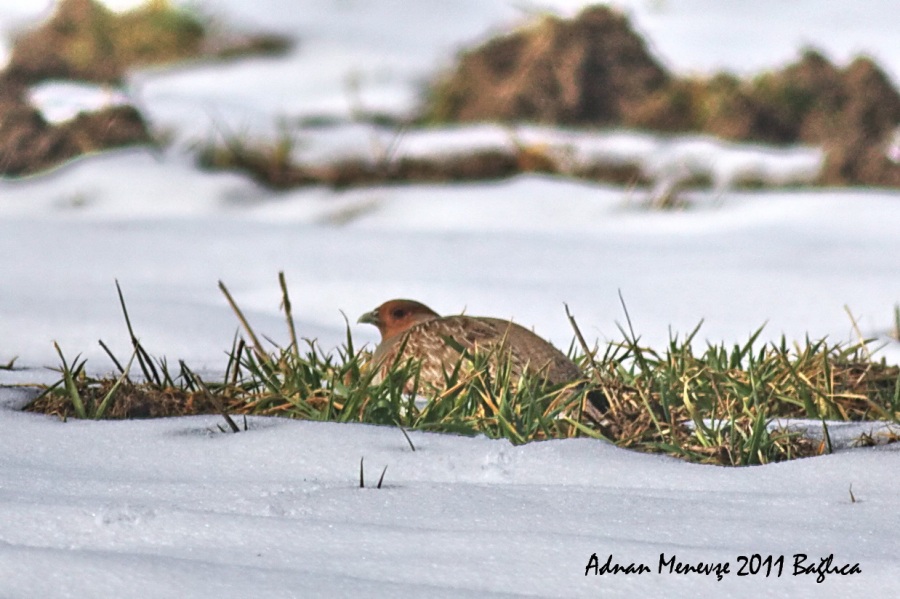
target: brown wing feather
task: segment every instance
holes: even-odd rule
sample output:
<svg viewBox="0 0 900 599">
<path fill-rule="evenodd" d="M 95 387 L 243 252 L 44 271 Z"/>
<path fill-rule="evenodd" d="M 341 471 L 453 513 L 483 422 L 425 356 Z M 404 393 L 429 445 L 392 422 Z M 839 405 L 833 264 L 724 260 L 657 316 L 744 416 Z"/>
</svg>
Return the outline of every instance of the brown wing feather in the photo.
<svg viewBox="0 0 900 599">
<path fill-rule="evenodd" d="M 561 384 L 579 378 L 582 374 L 574 363 L 549 343 L 524 327 L 502 319 L 461 316 L 447 316 L 433 319 L 410 328 L 406 333 L 384 341 L 376 349 L 373 359 L 384 370 L 393 364 L 400 348 L 405 341 L 403 360 L 411 358 L 421 362 L 420 381 L 433 387 L 440 388 L 444 386 L 444 372 L 451 372 L 460 358 L 459 351 L 444 340 L 448 337 L 464 348 L 474 352 L 496 352 L 501 359 L 509 358 L 514 381 L 526 371 L 537 374 L 552 384 Z"/>
<path fill-rule="evenodd" d="M 537 373 L 548 382 L 552 384 L 562 384 L 579 378 L 583 375 L 576 365 L 554 346 L 530 330 L 509 321 L 491 318 L 481 318 L 477 320 L 491 324 L 499 332 L 498 341 L 502 341 L 512 356 L 513 362 L 517 362 L 531 372 Z"/>
</svg>

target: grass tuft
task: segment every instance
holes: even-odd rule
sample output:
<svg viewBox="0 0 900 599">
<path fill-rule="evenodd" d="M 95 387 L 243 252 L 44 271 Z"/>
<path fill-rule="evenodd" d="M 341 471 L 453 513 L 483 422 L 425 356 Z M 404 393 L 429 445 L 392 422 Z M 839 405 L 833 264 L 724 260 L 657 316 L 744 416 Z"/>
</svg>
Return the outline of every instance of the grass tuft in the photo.
<svg viewBox="0 0 900 599">
<path fill-rule="evenodd" d="M 205 413 L 222 415 L 233 432 L 241 430 L 231 416 L 251 414 L 337 422 L 356 422 L 398 427 L 412 450 L 416 449 L 406 431 L 415 430 L 504 438 L 517 445 L 540 440 L 579 437 L 605 439 L 622 447 L 680 457 L 693 462 L 737 466 L 763 464 L 831 452 L 827 421 L 900 421 L 900 368 L 872 359 L 867 339 L 848 346 L 820 341 L 759 343 L 762 327 L 741 344 L 696 346 L 700 325 L 683 338 L 673 334 L 661 352 L 644 346 L 635 332 L 626 308 L 622 339 L 608 344 L 603 352 L 587 345 L 571 313 L 567 310 L 581 353 L 573 357 L 586 374 L 583 379 L 556 388 L 528 375 L 516 380 L 508 363 L 498 355 L 460 351 L 459 360 L 445 376 L 443 389 L 430 389 L 419 383 L 417 362 L 397 360 L 384 376 L 370 365 L 370 353 L 355 348 L 348 322 L 345 343 L 333 351 L 323 351 L 314 340 L 298 338 L 283 272 L 278 277 L 290 343 L 282 348 L 254 331 L 223 283 L 219 285 L 245 332 L 234 339 L 222 381 L 207 384 L 181 361 L 179 372 L 171 373 L 164 361 L 151 358 L 134 335 L 120 289 L 118 289 L 134 353 L 118 377 L 94 378 L 85 375 L 84 360 L 67 361 L 59 348 L 61 380 L 47 389 L 29 410 L 83 418 L 118 418 Z M 795 418 L 823 421 L 823 440 L 819 443 L 779 425 L 780 420 Z M 586 410 L 589 394 L 601 393 L 609 405 L 605 410 Z M 141 366 L 143 381 L 133 382 L 128 374 L 134 360 Z"/>
</svg>

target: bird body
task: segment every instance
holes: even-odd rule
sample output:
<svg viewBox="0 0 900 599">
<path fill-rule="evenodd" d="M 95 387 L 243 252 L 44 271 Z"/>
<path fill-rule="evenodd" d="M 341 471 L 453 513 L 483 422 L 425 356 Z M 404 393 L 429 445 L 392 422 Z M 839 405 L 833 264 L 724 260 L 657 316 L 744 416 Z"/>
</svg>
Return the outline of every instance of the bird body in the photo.
<svg viewBox="0 0 900 599">
<path fill-rule="evenodd" d="M 473 353 L 489 353 L 501 360 L 508 360 L 512 384 L 527 372 L 534 375 L 553 385 L 560 385 L 582 378 L 581 370 L 554 346 L 531 331 L 508 320 L 463 315 L 441 316 L 423 304 L 410 300 L 392 300 L 361 316 L 359 322 L 374 324 L 379 330 L 383 339 L 373 353 L 373 364 L 384 372 L 396 362 L 409 358 L 420 361 L 419 380 L 436 388 L 444 387 L 445 373 L 451 373 L 459 361 L 461 350 Z"/>
</svg>

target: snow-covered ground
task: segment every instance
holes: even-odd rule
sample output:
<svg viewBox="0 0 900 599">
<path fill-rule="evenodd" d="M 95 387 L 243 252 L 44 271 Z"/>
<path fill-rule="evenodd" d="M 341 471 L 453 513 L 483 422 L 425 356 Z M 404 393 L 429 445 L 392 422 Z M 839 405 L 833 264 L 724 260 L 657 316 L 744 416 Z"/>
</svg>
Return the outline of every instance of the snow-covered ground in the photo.
<svg viewBox="0 0 900 599">
<path fill-rule="evenodd" d="M 218 597 L 642 597 L 891 597 L 900 569 L 896 556 L 898 479 L 890 474 L 900 458 L 895 445 L 764 467 L 736 469 L 697 466 L 662 457 L 642 455 L 587 440 L 536 443 L 516 448 L 503 441 L 412 433 L 413 453 L 398 429 L 254 418 L 250 432 L 219 434 L 214 417 L 121 422 L 67 422 L 3 410 L 0 419 L 4 431 L 0 491 L 0 593 L 4 597 Z M 730 562 L 730 572 L 719 582 L 714 575 L 658 573 L 660 554 L 687 564 Z M 782 577 L 738 576 L 740 555 L 786 556 Z M 859 565 L 860 575 L 794 575 L 794 555 L 803 553 L 815 567 L 832 553 L 835 567 Z M 643 562 L 653 571 L 647 575 L 584 575 L 594 553 L 602 565 L 610 554 L 623 566 Z M 363 457 L 367 488 L 359 489 L 359 462 Z M 386 465 L 383 488 L 372 488 Z"/>
<path fill-rule="evenodd" d="M 727 187 L 731 173 L 754 167 L 774 176 L 806 168 L 816 152 L 729 146 L 703 138 L 668 139 L 632 132 L 520 131 L 529 142 L 568 144 L 577 151 L 637 157 L 646 168 L 701 168 L 719 183 L 716 191 L 687 193 L 688 210 L 654 213 L 641 207 L 648 191 L 531 175 L 488 183 L 270 192 L 235 174 L 198 172 L 183 147 L 222 125 L 256 135 L 270 134 L 279 118 L 347 114 L 355 108 L 403 113 L 417 100 L 421 81 L 461 46 L 516 22 L 531 5 L 497 0 L 321 0 L 295 3 L 225 0 L 203 6 L 233 23 L 296 34 L 300 43 L 289 56 L 135 74 L 126 93 L 177 143 L 160 153 L 133 150 L 83 158 L 47 176 L 0 182 L 0 365 L 17 356 L 18 371 L 0 371 L 0 383 L 52 381 L 56 339 L 70 359 L 81 352 L 93 371 L 110 369 L 97 338 L 125 358 L 129 346 L 113 282 L 120 280 L 136 331 L 151 352 L 204 369 L 222 369 L 237 324 L 215 284 L 223 279 L 260 332 L 284 340 L 276 272 L 286 271 L 300 331 L 328 348 L 342 342 L 345 322 L 391 297 L 414 297 L 440 311 L 513 317 L 565 347 L 572 337 L 562 304 L 568 303 L 589 339 L 618 339 L 620 289 L 639 335 L 652 347 L 706 319 L 700 336 L 714 343 L 740 341 L 766 322 L 764 337 L 855 339 L 846 304 L 865 334 L 882 338 L 887 358 L 900 362 L 898 344 L 886 338 L 900 294 L 900 191 L 853 189 L 735 191 Z M 897 446 L 852 450 L 849 443 L 874 424 L 834 433 L 844 449 L 831 456 L 745 470 L 701 467 L 581 440 L 513 447 L 505 442 L 413 433 L 415 454 L 397 430 L 257 419 L 249 432 L 224 436 L 211 417 L 142 422 L 61 422 L 14 411 L 23 391 L 0 387 L 0 597 L 617 596 L 890 597 L 898 579 Z M 900 15 L 891 2 L 635 0 L 623 3 L 667 65 L 680 70 L 753 72 L 794 58 L 802 44 L 815 44 L 840 63 L 859 50 L 874 55 L 898 81 Z M 384 141 L 371 131 L 345 127 L 306 133 L 298 152 L 371 151 Z M 403 152 L 431 151 L 436 143 L 509 143 L 508 131 L 486 128 L 403 138 Z M 714 576 L 656 574 L 660 553 L 688 562 L 731 562 L 731 572 L 719 583 Z M 861 567 L 860 575 L 792 576 L 796 553 Z M 0 0 L 0 30 L 6 32 L 40 16 L 47 3 Z M 786 556 L 783 577 L 737 576 L 739 555 Z M 591 554 L 623 564 L 646 563 L 653 574 L 584 576 Z M 52 91 L 35 98 L 63 117 L 77 97 Z M 387 465 L 384 489 L 357 489 L 360 457 L 371 484 Z M 376 341 L 375 329 L 351 325 L 357 343 Z M 116 94 L 85 92 L 85 102 L 121 100 Z M 581 2 L 543 2 L 569 13 Z"/>
<path fill-rule="evenodd" d="M 625 322 L 617 291 L 621 290 L 637 330 L 648 344 L 659 348 L 672 331 L 684 334 L 705 318 L 701 338 L 738 343 L 765 323 L 765 339 L 829 336 L 834 341 L 856 339 L 844 305 L 850 307 L 865 336 L 883 336 L 891 329 L 894 304 L 900 299 L 900 240 L 895 233 L 900 214 L 900 194 L 890 191 L 836 190 L 694 193 L 695 206 L 682 212 L 650 212 L 642 208 L 643 192 L 532 175 L 483 184 L 379 187 L 340 192 L 318 189 L 273 194 L 234 174 L 199 174 L 189 163 L 138 151 L 112 154 L 81 161 L 54 175 L 22 182 L 0 183 L 0 243 L 4 292 L 0 297 L 0 363 L 19 355 L 19 366 L 55 364 L 54 339 L 69 353 L 83 352 L 96 370 L 110 367 L 96 339 L 101 338 L 124 356 L 129 344 L 113 282 L 120 280 L 138 334 L 152 351 L 208 368 L 222 367 L 237 323 L 215 283 L 222 279 L 260 330 L 280 340 L 287 334 L 279 311 L 278 270 L 286 272 L 301 333 L 331 347 L 345 338 L 343 311 L 350 320 L 392 297 L 414 297 L 443 313 L 461 312 L 512 317 L 566 347 L 573 336 L 563 310 L 567 302 L 590 339 L 618 339 L 617 322 Z M 376 341 L 375 329 L 356 325 L 353 332 L 360 341 Z M 896 343 L 884 350 L 895 356 Z"/>
</svg>

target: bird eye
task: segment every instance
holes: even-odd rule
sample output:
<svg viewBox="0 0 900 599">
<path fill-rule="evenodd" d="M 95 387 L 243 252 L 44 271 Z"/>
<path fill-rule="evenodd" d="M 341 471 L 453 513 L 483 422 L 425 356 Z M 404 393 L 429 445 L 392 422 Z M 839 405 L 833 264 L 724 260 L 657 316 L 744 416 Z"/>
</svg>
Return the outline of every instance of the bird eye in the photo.
<svg viewBox="0 0 900 599">
<path fill-rule="evenodd" d="M 392 317 L 396 319 L 402 319 L 405 315 L 405 310 L 401 309 L 396 309 L 392 311 Z"/>
</svg>

